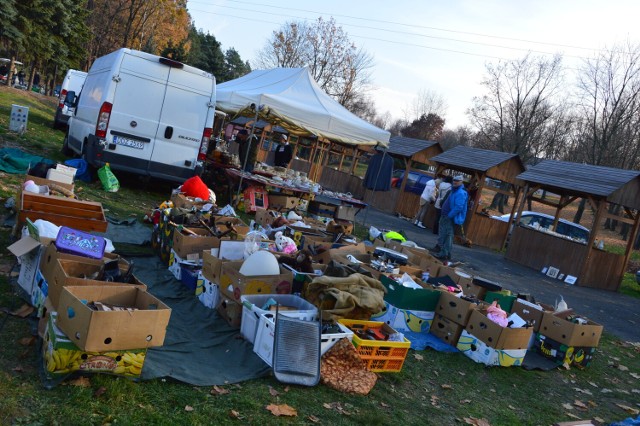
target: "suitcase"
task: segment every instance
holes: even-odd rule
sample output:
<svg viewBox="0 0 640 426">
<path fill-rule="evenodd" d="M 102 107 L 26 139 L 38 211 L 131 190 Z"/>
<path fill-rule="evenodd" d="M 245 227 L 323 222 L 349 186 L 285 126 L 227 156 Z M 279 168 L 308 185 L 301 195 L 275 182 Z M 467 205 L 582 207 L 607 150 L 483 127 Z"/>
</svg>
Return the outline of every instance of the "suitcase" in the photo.
<svg viewBox="0 0 640 426">
<path fill-rule="evenodd" d="M 88 233 L 63 226 L 60 229 L 55 241 L 55 245 L 58 251 L 75 255 L 97 259 L 103 259 L 106 242 L 103 237 L 93 235 Z"/>
</svg>

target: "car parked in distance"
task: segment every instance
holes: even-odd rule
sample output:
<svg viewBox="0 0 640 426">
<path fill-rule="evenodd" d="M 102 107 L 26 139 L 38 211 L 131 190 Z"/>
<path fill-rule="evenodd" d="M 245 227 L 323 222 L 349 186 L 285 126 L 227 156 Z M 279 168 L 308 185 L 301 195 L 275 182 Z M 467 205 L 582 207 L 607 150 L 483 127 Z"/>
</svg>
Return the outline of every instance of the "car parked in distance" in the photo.
<svg viewBox="0 0 640 426">
<path fill-rule="evenodd" d="M 421 195 L 428 181 L 433 179 L 433 177 L 428 175 L 428 174 L 415 171 L 410 171 L 407 180 L 405 191 Z M 397 169 L 392 174 L 391 186 L 396 188 L 400 188 L 404 177 L 405 170 Z"/>
<path fill-rule="evenodd" d="M 587 242 L 589 238 L 589 229 L 579 224 L 577 224 L 561 218 L 559 221 L 556 231 L 557 233 L 579 241 Z M 520 223 L 527 226 L 537 227 L 551 229 L 553 224 L 554 218 L 553 216 L 543 213 L 530 211 L 523 211 Z M 499 216 L 492 216 L 492 218 L 506 222 L 508 222 L 510 214 L 506 214 Z M 514 219 L 514 223 L 517 223 L 517 219 Z M 534 225 L 536 222 L 538 225 Z"/>
</svg>

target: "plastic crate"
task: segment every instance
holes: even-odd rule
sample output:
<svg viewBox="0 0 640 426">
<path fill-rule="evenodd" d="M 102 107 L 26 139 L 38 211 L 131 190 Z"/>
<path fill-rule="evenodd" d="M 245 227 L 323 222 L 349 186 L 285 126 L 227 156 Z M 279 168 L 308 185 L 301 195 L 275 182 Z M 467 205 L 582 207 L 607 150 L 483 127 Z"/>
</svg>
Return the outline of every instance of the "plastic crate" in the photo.
<svg viewBox="0 0 640 426">
<path fill-rule="evenodd" d="M 368 340 L 362 339 L 354 333 L 352 341 L 360 358 L 365 362 L 369 371 L 376 372 L 400 372 L 412 342 L 403 337 L 403 342 L 376 340 Z M 397 332 L 384 322 L 342 319 L 338 321 L 353 331 L 360 330 L 365 331 L 369 329 L 381 329 L 390 335 Z"/>
<path fill-rule="evenodd" d="M 352 340 L 354 333 L 343 324 L 337 323 L 337 326 L 343 331 L 339 333 L 329 333 L 321 335 L 321 355 L 323 355 L 336 343 L 342 338 L 346 338 Z"/>
<path fill-rule="evenodd" d="M 260 295 L 242 295 L 240 299 L 243 306 L 242 312 L 241 329 L 241 335 L 250 342 L 254 343 L 259 320 L 261 315 L 275 312 L 261 309 L 271 298 L 280 305 L 286 307 L 295 309 L 280 310 L 281 314 L 288 316 L 293 316 L 307 320 L 316 319 L 318 312 L 315 306 L 301 297 L 293 295 L 271 294 L 264 294 Z"/>
</svg>

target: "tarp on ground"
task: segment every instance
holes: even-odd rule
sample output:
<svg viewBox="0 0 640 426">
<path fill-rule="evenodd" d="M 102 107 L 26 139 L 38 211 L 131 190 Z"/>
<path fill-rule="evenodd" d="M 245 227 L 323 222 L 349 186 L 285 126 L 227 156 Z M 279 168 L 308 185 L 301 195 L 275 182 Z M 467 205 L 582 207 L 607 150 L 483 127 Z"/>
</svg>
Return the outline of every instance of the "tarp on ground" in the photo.
<svg viewBox="0 0 640 426">
<path fill-rule="evenodd" d="M 0 151 L 0 170 L 12 174 L 26 174 L 30 167 L 34 166 L 39 162 L 45 162 L 51 164 L 55 164 L 55 161 L 39 156 L 30 154 L 16 148 L 2 148 Z"/>
<path fill-rule="evenodd" d="M 262 106 L 259 117 L 280 126 L 297 135 L 317 135 L 331 140 L 353 145 L 377 145 L 388 146 L 390 133 L 363 120 L 349 111 L 323 91 L 315 81 L 307 68 L 277 68 L 268 70 L 257 70 L 237 79 L 217 85 L 216 107 L 226 113 L 251 116 L 255 116 L 255 111 L 250 108 L 253 103 L 256 108 Z"/>
</svg>

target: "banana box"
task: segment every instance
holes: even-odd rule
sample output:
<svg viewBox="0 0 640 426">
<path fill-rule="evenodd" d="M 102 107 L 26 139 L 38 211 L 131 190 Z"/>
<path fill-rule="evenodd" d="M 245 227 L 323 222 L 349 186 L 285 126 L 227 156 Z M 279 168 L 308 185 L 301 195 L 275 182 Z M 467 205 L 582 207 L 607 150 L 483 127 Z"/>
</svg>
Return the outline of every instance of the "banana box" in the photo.
<svg viewBox="0 0 640 426">
<path fill-rule="evenodd" d="M 210 309 L 216 309 L 220 298 L 218 285 L 210 281 L 204 276 L 202 270 L 199 274 L 198 282 L 198 286 L 196 289 L 196 294 L 200 302 L 206 307 Z"/>
<path fill-rule="evenodd" d="M 504 367 L 521 366 L 528 349 L 495 349 L 488 346 L 481 340 L 464 330 L 460 336 L 456 347 L 469 358 L 476 362 L 489 366 L 499 366 Z"/>
<path fill-rule="evenodd" d="M 371 316 L 371 321 L 375 321 L 382 322 L 386 323 L 388 325 L 393 326 L 398 310 L 399 309 L 395 307 L 388 302 L 384 300 L 385 308 L 380 312 Z"/>
<path fill-rule="evenodd" d="M 244 262 L 238 261 L 230 261 L 222 264 L 220 284 L 220 289 L 221 293 L 231 300 L 240 303 L 240 299 L 242 295 L 260 294 L 291 294 L 293 279 L 293 273 L 280 265 L 280 274 L 274 275 L 244 275 L 239 271 Z"/>
<path fill-rule="evenodd" d="M 570 346 L 556 341 L 539 333 L 536 333 L 532 349 L 536 352 L 547 358 L 554 360 L 560 365 L 574 366 L 581 369 L 590 365 L 596 350 L 596 347 L 580 347 Z"/>
<path fill-rule="evenodd" d="M 105 373 L 134 378 L 140 377 L 146 354 L 146 349 L 124 350 L 105 352 L 90 352 L 79 349 L 55 324 L 57 313 L 51 311 L 43 344 L 43 357 L 46 374 L 50 377 L 65 376 L 73 372 Z"/>
<path fill-rule="evenodd" d="M 405 332 L 428 333 L 434 319 L 435 311 L 423 311 L 397 308 L 397 312 L 395 316 L 394 321 L 391 325 L 396 331 Z"/>
</svg>

